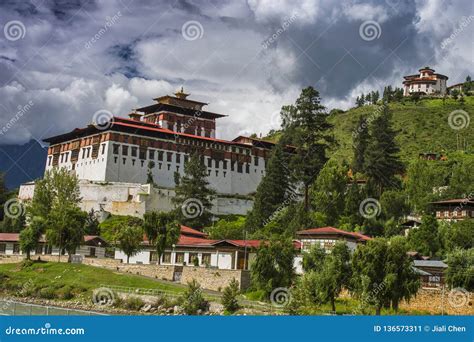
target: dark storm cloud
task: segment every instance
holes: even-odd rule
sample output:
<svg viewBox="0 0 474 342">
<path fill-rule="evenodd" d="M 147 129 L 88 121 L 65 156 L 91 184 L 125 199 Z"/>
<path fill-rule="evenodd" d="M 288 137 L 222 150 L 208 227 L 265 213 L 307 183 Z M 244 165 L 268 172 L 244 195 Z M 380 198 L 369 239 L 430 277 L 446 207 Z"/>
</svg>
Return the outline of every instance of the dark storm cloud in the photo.
<svg viewBox="0 0 474 342">
<path fill-rule="evenodd" d="M 210 103 L 209 110 L 230 115 L 218 123 L 222 138 L 231 138 L 237 134 L 265 132 L 277 126 L 277 112 L 282 105 L 293 102 L 303 86 L 314 85 L 319 89 L 326 106 L 347 108 L 359 93 L 380 88 L 386 85 L 401 86 L 401 77 L 427 64 L 450 77 L 449 83 L 461 82 L 473 70 L 472 37 L 474 20 L 450 41 L 446 43 L 463 19 L 473 14 L 470 1 L 360 1 L 302 0 L 297 2 L 280 0 L 219 1 L 178 0 L 160 1 L 82 1 L 76 0 L 38 1 L 10 1 L 0 1 L 0 99 L 0 129 L 14 117 L 18 107 L 33 101 L 34 105 L 5 133 L 0 135 L 0 143 L 9 142 L 17 143 L 63 132 L 89 123 L 95 111 L 106 109 L 123 116 L 132 108 L 149 104 L 153 97 L 172 92 L 182 85 L 192 93 L 192 97 Z M 365 41 L 359 33 L 360 25 L 374 21 L 380 28 L 379 37 Z M 8 40 L 2 29 L 13 21 L 19 21 L 24 27 L 24 37 Z M 193 30 L 183 34 L 185 25 L 192 25 Z"/>
</svg>

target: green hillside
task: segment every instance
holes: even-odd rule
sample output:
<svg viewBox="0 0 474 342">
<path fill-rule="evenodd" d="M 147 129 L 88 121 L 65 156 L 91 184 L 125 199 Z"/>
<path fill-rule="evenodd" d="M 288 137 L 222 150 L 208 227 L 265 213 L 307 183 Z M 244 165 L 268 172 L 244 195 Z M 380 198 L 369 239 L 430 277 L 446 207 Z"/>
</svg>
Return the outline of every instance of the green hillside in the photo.
<svg viewBox="0 0 474 342">
<path fill-rule="evenodd" d="M 394 128 L 399 131 L 398 140 L 401 150 L 401 156 L 404 160 L 413 158 L 424 152 L 447 153 L 456 151 L 457 141 L 465 142 L 467 146 L 466 151 L 474 152 L 474 97 L 464 97 L 465 101 L 464 105 L 452 99 L 447 99 L 443 105 L 443 99 L 422 99 L 416 104 L 410 101 L 389 104 L 393 117 Z M 329 121 L 334 125 L 334 132 L 338 145 L 333 152 L 333 156 L 337 158 L 344 158 L 348 160 L 352 157 L 352 133 L 358 123 L 359 117 L 363 115 L 369 118 L 375 114 L 376 106 L 368 105 L 358 108 L 353 108 L 347 111 L 332 114 Z M 460 109 L 467 112 L 471 122 L 467 127 L 457 130 L 451 128 L 447 121 L 451 112 Z"/>
</svg>

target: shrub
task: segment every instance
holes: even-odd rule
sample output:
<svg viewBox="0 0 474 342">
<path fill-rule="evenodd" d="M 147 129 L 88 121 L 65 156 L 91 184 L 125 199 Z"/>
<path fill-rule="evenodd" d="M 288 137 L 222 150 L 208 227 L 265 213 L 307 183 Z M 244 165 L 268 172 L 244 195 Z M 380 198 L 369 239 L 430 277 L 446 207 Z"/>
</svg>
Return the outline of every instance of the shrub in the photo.
<svg viewBox="0 0 474 342">
<path fill-rule="evenodd" d="M 23 269 L 30 267 L 35 263 L 31 260 L 23 260 L 20 265 L 20 268 Z"/>
<path fill-rule="evenodd" d="M 56 291 L 56 296 L 61 299 L 68 300 L 73 298 L 74 296 L 72 287 L 68 285 L 65 286 L 61 288 Z"/>
<path fill-rule="evenodd" d="M 200 284 L 194 279 L 190 282 L 188 282 L 188 286 L 183 294 L 182 299 L 182 306 L 185 313 L 189 315 L 197 315 L 199 310 L 204 311 L 208 311 L 209 304 L 204 298 Z"/>
<path fill-rule="evenodd" d="M 157 297 L 153 305 L 153 306 L 157 307 L 161 306 L 165 308 L 168 308 L 174 306 L 174 303 L 171 301 L 166 297 L 163 295 L 161 295 Z"/>
<path fill-rule="evenodd" d="M 224 288 L 222 299 L 222 304 L 224 307 L 225 311 L 229 313 L 233 313 L 237 311 L 240 307 L 237 297 L 240 291 L 239 290 L 239 283 L 234 277 L 227 287 Z"/>
<path fill-rule="evenodd" d="M 145 303 L 144 302 L 141 298 L 137 297 L 130 296 L 130 297 L 125 298 L 122 303 L 122 307 L 129 310 L 133 310 L 137 311 L 141 309 L 140 308 L 144 306 Z"/>
<path fill-rule="evenodd" d="M 39 290 L 39 296 L 40 298 L 49 299 L 54 299 L 56 296 L 55 289 L 51 287 L 46 287 Z"/>
</svg>

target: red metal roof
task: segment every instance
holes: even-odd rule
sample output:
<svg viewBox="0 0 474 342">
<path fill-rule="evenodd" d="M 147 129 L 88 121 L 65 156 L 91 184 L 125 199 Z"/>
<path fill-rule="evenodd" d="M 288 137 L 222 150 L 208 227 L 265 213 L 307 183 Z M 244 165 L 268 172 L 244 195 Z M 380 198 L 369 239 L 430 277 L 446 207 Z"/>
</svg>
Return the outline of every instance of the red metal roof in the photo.
<svg viewBox="0 0 474 342">
<path fill-rule="evenodd" d="M 332 234 L 345 236 L 354 238 L 362 240 L 370 240 L 371 238 L 367 236 L 357 232 L 350 232 L 342 230 L 337 228 L 331 227 L 322 227 L 320 228 L 313 228 L 305 230 L 299 231 L 296 233 L 299 235 L 328 235 Z"/>
<path fill-rule="evenodd" d="M 179 227 L 181 227 L 180 232 L 181 230 L 181 234 L 188 235 L 193 235 L 202 237 L 206 237 L 209 236 L 205 233 L 192 228 L 182 225 Z"/>
<path fill-rule="evenodd" d="M 19 239 L 20 234 L 18 233 L 0 233 L 0 241 L 5 242 L 20 242 L 20 237 Z M 99 239 L 105 242 L 106 242 L 104 239 L 98 236 L 92 235 L 85 235 L 84 237 L 84 241 L 87 242 L 91 241 L 95 239 Z M 46 240 L 45 235 L 42 235 L 39 241 L 40 242 L 46 242 Z"/>
</svg>

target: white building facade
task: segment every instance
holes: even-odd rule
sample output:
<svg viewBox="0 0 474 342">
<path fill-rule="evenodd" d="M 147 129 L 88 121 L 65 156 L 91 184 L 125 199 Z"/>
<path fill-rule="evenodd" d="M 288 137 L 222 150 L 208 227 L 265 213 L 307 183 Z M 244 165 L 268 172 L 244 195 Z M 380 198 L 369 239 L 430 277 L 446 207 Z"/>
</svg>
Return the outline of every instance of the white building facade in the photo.
<svg viewBox="0 0 474 342">
<path fill-rule="evenodd" d="M 419 74 L 404 76 L 403 86 L 404 92 L 404 96 L 409 96 L 414 93 L 426 95 L 445 95 L 447 92 L 447 83 L 448 77 L 441 74 L 435 73 L 435 70 L 428 67 L 425 67 L 419 70 Z"/>
</svg>

